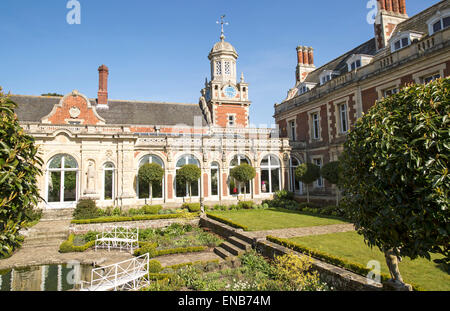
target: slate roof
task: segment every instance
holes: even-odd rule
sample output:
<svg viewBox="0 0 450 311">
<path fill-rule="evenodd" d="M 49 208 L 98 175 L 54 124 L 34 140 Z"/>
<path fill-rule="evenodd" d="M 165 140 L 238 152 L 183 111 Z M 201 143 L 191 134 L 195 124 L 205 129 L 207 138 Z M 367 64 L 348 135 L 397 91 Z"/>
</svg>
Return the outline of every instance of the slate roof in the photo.
<svg viewBox="0 0 450 311">
<path fill-rule="evenodd" d="M 404 31 L 414 31 L 423 33 L 428 35 L 428 27 L 426 23 L 437 11 L 442 10 L 440 11 L 450 8 L 450 0 L 443 0 L 434 5 L 399 24 L 397 26 L 393 35 L 396 33 Z"/>
<path fill-rule="evenodd" d="M 320 83 L 319 77 L 321 73 L 325 70 L 339 71 L 339 76 L 348 72 L 348 66 L 346 62 L 353 54 L 362 54 L 372 56 L 376 55 L 376 49 L 375 38 L 373 38 L 368 41 L 353 49 L 345 53 L 339 57 L 309 73 L 305 81 L 305 82 L 316 83 Z"/>
<path fill-rule="evenodd" d="M 97 109 L 97 113 L 106 120 L 106 124 L 117 125 L 166 125 L 170 126 L 183 124 L 190 126 L 194 126 L 194 116 L 202 117 L 202 125 L 205 127 L 206 123 L 199 105 L 193 104 L 136 101 L 116 100 L 108 100 L 109 109 Z M 11 98 L 18 106 L 15 111 L 20 121 L 25 122 L 39 122 L 52 111 L 54 105 L 59 103 L 61 97 L 40 96 L 12 95 Z M 96 99 L 90 99 L 91 105 L 96 106 Z"/>
</svg>

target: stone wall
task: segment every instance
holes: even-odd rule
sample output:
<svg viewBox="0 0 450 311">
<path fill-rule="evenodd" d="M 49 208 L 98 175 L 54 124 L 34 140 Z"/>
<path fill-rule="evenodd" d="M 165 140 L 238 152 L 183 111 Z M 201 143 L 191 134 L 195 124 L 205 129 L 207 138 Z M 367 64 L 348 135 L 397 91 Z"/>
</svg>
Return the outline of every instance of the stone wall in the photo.
<svg viewBox="0 0 450 311">
<path fill-rule="evenodd" d="M 115 226 L 120 227 L 127 227 L 143 229 L 152 228 L 161 228 L 166 227 L 174 223 L 186 224 L 190 224 L 193 226 L 199 226 L 199 218 L 192 219 L 178 218 L 172 219 L 159 219 L 153 220 L 135 221 L 131 221 L 111 223 L 105 223 L 83 224 L 71 224 L 69 230 L 70 234 L 84 234 L 90 231 L 103 231 Z"/>
</svg>

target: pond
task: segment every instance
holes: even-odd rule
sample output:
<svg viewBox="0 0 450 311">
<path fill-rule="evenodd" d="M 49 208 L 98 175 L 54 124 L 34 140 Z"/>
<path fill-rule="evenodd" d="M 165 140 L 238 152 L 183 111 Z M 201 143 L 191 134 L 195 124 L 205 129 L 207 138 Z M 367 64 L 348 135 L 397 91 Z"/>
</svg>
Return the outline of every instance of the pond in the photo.
<svg viewBox="0 0 450 311">
<path fill-rule="evenodd" d="M 81 280 L 90 282 L 92 266 L 88 265 L 81 265 L 77 262 L 70 263 L 57 265 L 51 265 L 31 266 L 6 270 L 0 270 L 0 291 L 63 291 L 70 290 L 75 288 L 75 284 L 79 284 Z"/>
</svg>

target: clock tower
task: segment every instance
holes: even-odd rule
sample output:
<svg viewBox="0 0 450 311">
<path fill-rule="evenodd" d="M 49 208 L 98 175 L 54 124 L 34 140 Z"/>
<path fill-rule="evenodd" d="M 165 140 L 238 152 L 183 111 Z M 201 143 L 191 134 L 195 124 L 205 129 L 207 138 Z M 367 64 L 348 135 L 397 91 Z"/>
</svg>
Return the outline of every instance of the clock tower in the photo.
<svg viewBox="0 0 450 311">
<path fill-rule="evenodd" d="M 222 34 L 221 32 L 220 41 L 215 44 L 208 55 L 210 61 L 211 71 L 211 81 L 205 80 L 205 86 L 201 91 L 200 105 L 205 115 L 209 125 L 219 127 L 239 127 L 241 128 L 249 126 L 249 107 L 251 102 L 248 99 L 248 85 L 244 80 L 243 74 L 241 74 L 239 83 L 237 80 L 237 75 L 236 66 L 238 55 L 233 46 L 225 40 L 223 29 L 224 24 L 222 15 L 221 20 Z"/>
</svg>

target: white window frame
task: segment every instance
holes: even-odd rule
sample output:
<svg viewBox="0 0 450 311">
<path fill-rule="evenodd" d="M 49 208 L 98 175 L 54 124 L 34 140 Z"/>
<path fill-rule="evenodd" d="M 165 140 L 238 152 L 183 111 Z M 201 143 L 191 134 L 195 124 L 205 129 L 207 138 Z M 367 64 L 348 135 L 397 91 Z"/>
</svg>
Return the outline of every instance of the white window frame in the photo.
<svg viewBox="0 0 450 311">
<path fill-rule="evenodd" d="M 450 17 L 450 9 L 447 9 L 443 11 L 439 11 L 432 17 L 426 22 L 428 26 L 429 36 L 433 35 L 438 32 L 442 31 L 448 28 L 450 28 L 450 26 L 444 28 L 443 22 L 444 18 Z M 433 26 L 438 22 L 440 22 L 441 26 L 441 29 L 437 31 L 434 31 L 434 27 Z"/>
<path fill-rule="evenodd" d="M 414 76 L 412 77 L 416 84 L 422 84 L 424 80 L 425 77 L 430 76 L 437 74 L 441 75 L 439 76 L 441 77 L 445 77 L 444 72 L 444 71 L 446 68 L 446 64 L 444 63 L 445 64 L 438 65 L 419 72 L 418 72 L 412 75 Z"/>
<path fill-rule="evenodd" d="M 236 196 L 243 195 L 240 190 L 240 187 L 236 188 L 238 189 L 238 193 L 234 194 L 230 191 L 231 180 L 232 178 L 230 173 L 233 168 L 240 165 L 241 164 L 241 160 L 245 160 L 250 166 L 251 164 L 251 163 L 250 159 L 246 156 L 242 154 L 236 154 L 231 160 L 229 166 L 228 174 L 230 183 L 227 183 L 228 191 L 230 196 Z M 250 194 L 250 196 L 253 192 L 252 181 L 248 181 L 249 185 L 249 187 L 245 190 L 249 192 L 244 195 Z M 232 165 L 232 161 L 236 158 L 237 159 L 237 163 L 236 165 Z"/>
<path fill-rule="evenodd" d="M 47 164 L 46 179 L 46 185 L 45 198 L 48 206 L 55 207 L 53 206 L 64 207 L 73 205 L 78 202 L 79 196 L 79 190 L 80 184 L 79 186 L 80 181 L 79 176 L 79 166 L 78 162 L 75 157 L 69 154 L 59 153 L 61 154 L 56 154 L 50 158 Z M 64 201 L 64 192 L 65 176 L 65 172 L 76 172 L 75 201 Z M 51 172 L 61 172 L 60 179 L 60 191 L 59 195 L 60 197 L 59 201 L 49 202 L 49 180 L 51 177 Z M 62 156 L 61 161 L 61 168 L 50 168 L 50 165 L 56 156 Z M 65 168 L 65 157 L 72 157 L 76 164 L 76 168 Z"/>
<path fill-rule="evenodd" d="M 297 137 L 296 133 L 297 129 L 296 118 L 292 118 L 287 120 L 288 128 L 288 136 L 291 141 L 296 141 Z"/>
<path fill-rule="evenodd" d="M 324 181 L 321 175 L 314 183 L 314 188 L 324 188 Z M 323 158 L 321 155 L 320 157 L 316 157 L 312 158 L 313 163 L 321 168 L 322 168 L 323 164 Z M 320 162 L 320 165 L 317 164 L 317 160 L 321 161 Z"/>
<path fill-rule="evenodd" d="M 348 133 L 349 129 L 349 125 L 348 108 L 348 104 L 345 102 L 337 105 L 339 114 L 340 126 L 340 133 L 343 134 Z M 344 131 L 344 120 L 346 125 Z M 345 107 L 345 110 L 342 110 L 341 107 Z M 343 117 L 344 115 L 344 119 Z"/>
<path fill-rule="evenodd" d="M 103 164 L 103 182 L 102 195 L 102 199 L 105 201 L 114 201 L 115 199 L 115 185 L 116 181 L 115 172 L 116 172 L 115 165 L 113 162 L 109 161 Z M 112 198 L 107 200 L 105 197 L 106 175 L 106 171 L 112 171 Z M 107 164 L 112 164 L 113 167 L 106 167 Z"/>
<path fill-rule="evenodd" d="M 311 121 L 311 136 L 310 136 L 312 141 L 316 141 L 321 139 L 320 120 L 320 111 L 315 111 L 310 113 Z M 315 122 L 317 121 L 317 136 L 316 133 L 316 124 Z M 317 116 L 317 120 L 316 121 L 314 117 L 315 116 Z"/>
<path fill-rule="evenodd" d="M 140 198 L 139 189 L 139 178 L 136 179 L 136 196 L 138 200 L 145 200 L 149 199 L 156 200 L 161 200 L 165 198 L 165 173 L 162 180 L 162 197 L 153 197 L 153 190 L 152 193 L 152 197 L 144 198 Z M 162 167 L 165 171 L 164 161 L 160 156 L 153 154 L 144 154 L 140 159 L 138 163 L 138 167 L 137 169 L 139 172 L 139 168 L 143 165 L 147 163 L 153 163 L 153 157 L 158 158 L 162 163 Z M 149 156 L 149 161 L 144 163 L 143 160 L 146 156 Z M 150 190 L 149 193 L 150 195 Z"/>
<path fill-rule="evenodd" d="M 209 181 L 210 189 L 209 194 L 210 196 L 215 198 L 220 196 L 221 187 L 220 186 L 221 182 L 220 184 L 221 177 L 220 179 L 220 167 L 218 162 L 212 162 L 210 168 L 210 177 Z M 212 182 L 212 170 L 217 170 L 217 195 L 213 195 L 212 192 L 213 187 Z"/>
<path fill-rule="evenodd" d="M 272 169 L 278 169 L 278 174 L 279 178 L 278 183 L 278 189 L 282 190 L 281 185 L 281 163 L 279 158 L 273 155 L 269 154 L 264 157 L 261 161 L 260 167 L 261 171 L 261 174 L 260 179 L 263 179 L 262 178 L 262 171 L 267 170 L 268 172 L 269 185 L 266 185 L 269 187 L 267 192 L 262 192 L 261 190 L 261 194 L 270 194 L 274 193 L 273 189 L 272 176 Z M 277 162 L 277 164 L 273 165 L 271 159 L 272 158 L 274 158 Z M 264 160 L 267 159 L 267 164 L 262 164 L 263 159 Z M 262 180 L 260 181 L 261 187 L 262 185 Z"/>
<path fill-rule="evenodd" d="M 219 61 L 215 61 L 215 69 L 216 75 L 222 75 L 222 62 L 218 60 Z"/>
<path fill-rule="evenodd" d="M 293 156 L 289 158 L 290 176 L 290 186 L 291 192 L 296 193 L 300 194 L 298 195 L 303 195 L 303 183 L 299 181 L 298 183 L 299 185 L 299 191 L 296 191 L 295 186 L 295 170 L 298 166 L 302 164 L 302 163 L 297 157 Z M 293 166 L 293 159 L 295 159 L 297 161 L 298 165 Z"/>
<path fill-rule="evenodd" d="M 185 154 L 180 157 L 177 160 L 175 166 L 176 164 L 175 172 L 174 185 L 175 197 L 178 198 L 189 198 L 189 186 L 187 182 L 185 186 L 186 188 L 186 196 L 178 197 L 177 194 L 177 186 L 176 177 L 177 171 L 183 166 L 178 166 L 178 162 L 182 159 L 184 158 L 185 162 L 183 165 L 189 164 L 189 158 L 191 157 L 197 161 L 196 165 L 201 169 L 201 165 L 199 160 L 192 154 Z M 190 197 L 195 198 L 199 198 L 202 189 L 201 188 L 200 181 L 201 183 L 202 176 L 201 176 L 198 181 L 198 195 L 196 196 L 193 195 Z"/>
</svg>

